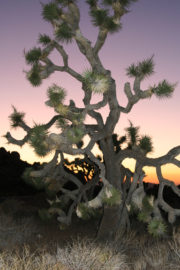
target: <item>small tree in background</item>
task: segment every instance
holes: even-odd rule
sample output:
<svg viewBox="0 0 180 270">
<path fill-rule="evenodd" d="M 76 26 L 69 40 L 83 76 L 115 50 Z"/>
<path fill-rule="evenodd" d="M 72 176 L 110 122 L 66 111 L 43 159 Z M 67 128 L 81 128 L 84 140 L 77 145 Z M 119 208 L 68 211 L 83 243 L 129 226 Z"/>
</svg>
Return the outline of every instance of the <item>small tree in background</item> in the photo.
<svg viewBox="0 0 180 270">
<path fill-rule="evenodd" d="M 129 6 L 136 0 L 88 0 L 89 12 L 94 26 L 98 28 L 98 35 L 94 45 L 83 35 L 79 26 L 80 18 L 80 11 L 76 0 L 55 0 L 42 5 L 42 17 L 51 24 L 53 31 L 53 38 L 43 33 L 39 37 L 40 47 L 35 47 L 25 53 L 26 62 L 30 65 L 30 70 L 25 74 L 33 86 L 38 86 L 55 71 L 66 72 L 81 83 L 84 95 L 82 108 L 76 106 L 75 101 L 70 100 L 69 105 L 65 105 L 64 101 L 67 91 L 59 85 L 54 84 L 49 87 L 47 93 L 48 99 L 46 104 L 55 110 L 55 115 L 48 123 L 29 127 L 25 122 L 23 113 L 18 112 L 15 108 L 10 117 L 12 127 L 22 127 L 28 134 L 21 140 L 17 140 L 8 132 L 6 136 L 8 142 L 21 146 L 28 142 L 39 156 L 46 156 L 49 152 L 54 152 L 53 159 L 39 170 L 34 171 L 30 170 L 25 172 L 25 179 L 39 185 L 43 185 L 56 196 L 54 200 L 50 201 L 51 206 L 47 214 L 58 214 L 57 220 L 62 224 L 70 224 L 74 210 L 80 218 L 85 214 L 89 216 L 93 215 L 96 209 L 104 207 L 103 215 L 97 237 L 106 239 L 113 238 L 123 231 L 129 228 L 129 214 L 133 208 L 137 211 L 139 219 L 147 223 L 149 232 L 155 235 L 161 235 L 165 229 L 160 209 L 167 211 L 169 223 L 173 223 L 180 213 L 180 209 L 173 209 L 163 198 L 163 191 L 165 186 L 170 186 L 179 197 L 180 191 L 174 183 L 164 178 L 161 171 L 162 165 L 170 163 L 180 167 L 180 161 L 175 158 L 180 152 L 180 146 L 173 148 L 164 156 L 157 158 L 148 158 L 146 154 L 152 151 L 152 143 L 150 137 L 146 136 L 139 137 L 139 128 L 133 126 L 132 122 L 127 129 L 127 136 L 120 138 L 113 133 L 122 113 L 129 113 L 135 104 L 154 95 L 159 99 L 171 97 L 176 86 L 165 80 L 144 90 L 140 89 L 142 81 L 154 72 L 153 56 L 147 59 L 131 65 L 126 70 L 127 76 L 135 79 L 132 87 L 128 81 L 124 85 L 124 92 L 128 100 L 126 107 L 119 105 L 116 95 L 116 81 L 111 77 L 111 72 L 104 67 L 99 57 L 99 53 L 106 41 L 107 35 L 118 32 L 121 28 L 121 19 L 128 11 Z M 97 171 L 93 176 L 91 180 L 84 184 L 73 174 L 67 171 L 64 166 L 64 153 L 72 155 L 82 155 L 93 163 Z M 79 73 L 69 65 L 68 55 L 65 49 L 65 45 L 74 40 L 80 51 L 86 58 L 91 68 Z M 144 175 L 143 166 L 150 166 L 156 168 L 157 176 L 159 180 L 159 191 L 156 199 L 145 197 L 143 182 Z M 125 158 L 133 158 L 136 162 L 134 174 L 121 164 Z M 102 187 L 99 193 L 91 200 L 87 195 L 89 190 L 98 183 L 100 178 Z M 63 66 L 55 65 L 50 57 L 51 52 L 56 50 L 63 59 Z M 92 149 L 97 142 L 102 152 L 102 158 L 103 162 L 92 153 Z M 109 113 L 104 122 L 99 110 L 108 105 Z M 91 103 L 93 94 L 100 94 L 102 98 L 98 103 Z M 88 134 L 89 142 L 85 147 L 79 143 Z M 48 131 L 55 123 L 58 128 L 58 133 L 52 133 Z M 88 115 L 97 123 L 88 125 L 85 121 Z M 73 190 L 66 188 L 68 180 L 76 186 Z M 124 142 L 125 146 L 121 147 Z"/>
</svg>

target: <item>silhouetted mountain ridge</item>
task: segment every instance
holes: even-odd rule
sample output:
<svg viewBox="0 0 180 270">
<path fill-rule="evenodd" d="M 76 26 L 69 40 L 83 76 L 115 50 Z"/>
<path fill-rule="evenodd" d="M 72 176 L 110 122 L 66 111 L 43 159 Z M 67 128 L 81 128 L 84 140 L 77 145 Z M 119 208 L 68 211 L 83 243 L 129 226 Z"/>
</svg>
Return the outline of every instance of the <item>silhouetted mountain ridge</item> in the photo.
<svg viewBox="0 0 180 270">
<path fill-rule="evenodd" d="M 20 159 L 20 155 L 19 153 L 15 151 L 11 152 L 7 151 L 4 147 L 1 147 L 0 150 L 0 196 L 21 195 L 30 195 L 36 193 L 36 190 L 29 186 L 23 181 L 22 176 L 23 173 L 26 168 L 34 166 Z"/>
</svg>

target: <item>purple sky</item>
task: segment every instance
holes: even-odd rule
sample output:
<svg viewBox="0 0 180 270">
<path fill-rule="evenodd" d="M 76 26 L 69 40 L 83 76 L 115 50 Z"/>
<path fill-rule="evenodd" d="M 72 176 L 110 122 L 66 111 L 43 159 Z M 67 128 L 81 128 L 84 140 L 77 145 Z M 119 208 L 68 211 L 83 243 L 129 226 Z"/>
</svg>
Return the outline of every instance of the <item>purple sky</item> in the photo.
<svg viewBox="0 0 180 270">
<path fill-rule="evenodd" d="M 81 100 L 83 96 L 79 83 L 66 74 L 58 73 L 54 74 L 39 87 L 33 88 L 26 79 L 23 70 L 30 69 L 26 65 L 23 54 L 24 49 L 28 50 L 38 44 L 36 43 L 39 33 L 49 33 L 51 36 L 51 28 L 49 24 L 41 19 L 41 6 L 39 0 L 23 1 L 25 0 L 1 0 L 0 7 L 0 29 L 1 45 L 0 56 L 1 61 L 0 70 L 0 96 L 1 104 L 0 108 L 1 118 L 0 136 L 3 136 L 10 129 L 8 117 L 12 111 L 11 104 L 15 106 L 21 111 L 26 112 L 26 119 L 28 124 L 32 125 L 34 121 L 38 123 L 47 122 L 53 115 L 53 111 L 44 104 L 46 97 L 46 88 L 55 82 L 68 90 L 67 103 L 70 98 L 75 100 L 78 105 L 82 105 Z M 117 85 L 117 91 L 120 105 L 126 105 L 126 99 L 123 92 L 123 86 L 126 81 L 130 81 L 125 74 L 125 70 L 131 63 L 139 61 L 151 56 L 154 54 L 155 65 L 155 74 L 143 82 L 142 86 L 144 89 L 148 86 L 165 79 L 171 82 L 179 82 L 180 74 L 180 18 L 179 14 L 180 10 L 180 0 L 140 0 L 131 6 L 131 12 L 123 17 L 123 29 L 119 32 L 108 37 L 107 41 L 100 54 L 104 66 L 112 71 L 112 75 L 116 81 Z M 169 149 L 179 144 L 180 124 L 179 126 L 180 112 L 179 106 L 180 102 L 180 85 L 178 84 L 175 93 L 171 99 L 159 101 L 154 97 L 149 100 L 144 100 L 135 105 L 135 106 L 129 115 L 122 115 L 116 130 L 119 134 L 124 134 L 124 129 L 128 124 L 128 118 L 136 125 L 141 127 L 142 134 L 147 134 L 152 136 L 154 144 L 154 151 L 151 156 L 154 157 L 161 155 L 166 154 Z M 80 55 L 75 44 L 67 46 L 70 66 L 82 73 L 88 67 L 88 63 L 84 57 Z M 88 15 L 87 6 L 84 1 L 79 1 L 81 9 L 81 24 L 82 32 L 90 39 L 94 42 L 97 34 L 97 29 L 91 26 Z M 32 162 L 39 159 L 27 145 L 22 148 L 6 145 L 6 140 L 0 137 L 0 145 L 11 151 L 19 151 L 22 159 Z M 173 166 L 169 166 L 172 178 L 180 183 L 180 169 L 177 169 Z M 18 138 L 22 138 L 25 134 L 17 129 L 11 133 Z M 61 60 L 55 53 L 52 58 L 58 65 Z M 48 0 L 42 0 L 43 4 L 49 2 Z"/>
</svg>

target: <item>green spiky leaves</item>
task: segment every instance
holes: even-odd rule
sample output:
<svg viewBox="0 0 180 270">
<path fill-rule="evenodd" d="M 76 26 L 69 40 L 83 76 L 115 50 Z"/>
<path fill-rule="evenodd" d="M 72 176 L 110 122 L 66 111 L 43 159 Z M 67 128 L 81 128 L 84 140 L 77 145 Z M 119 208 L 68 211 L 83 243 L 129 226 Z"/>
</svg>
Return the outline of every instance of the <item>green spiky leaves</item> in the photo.
<svg viewBox="0 0 180 270">
<path fill-rule="evenodd" d="M 121 193 L 115 188 L 114 187 L 110 189 L 106 187 L 105 190 L 104 196 L 103 199 L 103 203 L 110 206 L 117 205 L 119 205 L 120 204 L 122 199 L 121 198 Z"/>
<path fill-rule="evenodd" d="M 73 2 L 74 1 L 75 3 L 76 0 L 55 0 L 57 3 L 62 5 L 65 6 Z"/>
<path fill-rule="evenodd" d="M 49 99 L 49 101 L 48 105 L 55 108 L 56 107 L 60 104 L 62 104 L 66 96 L 66 92 L 64 88 L 57 86 L 59 85 L 54 84 L 53 85 L 49 87 L 47 91 L 47 95 Z"/>
<path fill-rule="evenodd" d="M 165 80 L 164 80 L 161 82 L 156 86 L 150 88 L 151 90 L 156 96 L 157 97 L 161 99 L 162 98 L 170 98 L 172 95 L 176 86 L 176 84 L 171 84 Z"/>
<path fill-rule="evenodd" d="M 88 207 L 83 203 L 79 203 L 77 208 L 76 210 L 77 216 L 84 220 L 88 220 L 92 218 L 95 218 L 99 216 L 99 211 L 96 209 L 89 207 Z"/>
<path fill-rule="evenodd" d="M 67 137 L 69 141 L 73 144 L 75 144 L 79 143 L 82 139 L 84 135 L 84 131 L 82 127 L 81 126 L 80 124 L 79 126 L 75 126 L 70 128 L 67 132 Z"/>
<path fill-rule="evenodd" d="M 93 7 L 97 4 L 97 0 L 86 0 L 87 3 L 92 7 Z"/>
<path fill-rule="evenodd" d="M 102 94 L 108 91 L 109 87 L 109 82 L 108 78 L 104 75 L 100 74 L 96 74 L 91 70 L 87 70 L 82 74 L 83 76 L 83 80 L 86 88 L 94 93 L 97 93 Z"/>
<path fill-rule="evenodd" d="M 150 58 L 136 64 L 133 64 L 126 69 L 126 72 L 127 76 L 132 77 L 138 77 L 142 79 L 143 79 L 153 74 L 154 72 L 154 66 L 153 57 Z"/>
<path fill-rule="evenodd" d="M 59 118 L 58 118 L 56 122 L 56 126 L 57 128 L 61 128 L 63 130 L 68 126 L 68 122 L 65 118 L 61 117 Z"/>
<path fill-rule="evenodd" d="M 119 0 L 121 5 L 125 8 L 128 8 L 133 2 L 137 2 L 139 0 Z"/>
<path fill-rule="evenodd" d="M 11 127 L 15 128 L 19 126 L 21 122 L 22 122 L 25 115 L 26 114 L 22 112 L 18 112 L 14 106 L 12 106 L 14 111 L 13 112 L 9 117 L 10 121 Z"/>
<path fill-rule="evenodd" d="M 153 148 L 152 141 L 151 137 L 149 136 L 144 135 L 139 141 L 139 147 L 146 153 L 152 152 Z"/>
<path fill-rule="evenodd" d="M 44 20 L 51 22 L 54 20 L 60 19 L 59 18 L 59 17 L 61 14 L 61 9 L 59 9 L 56 3 L 50 2 L 50 3 L 43 5 L 43 7 L 42 16 Z"/>
<path fill-rule="evenodd" d="M 61 40 L 60 41 L 68 43 L 72 41 L 73 35 L 71 28 L 69 27 L 67 23 L 63 22 L 65 23 L 63 23 L 59 26 L 58 27 L 55 34 L 57 39 Z"/>
<path fill-rule="evenodd" d="M 139 131 L 139 127 L 137 127 L 133 126 L 132 122 L 130 121 L 129 120 L 130 126 L 124 130 L 128 131 L 127 132 L 128 136 L 130 140 L 130 144 L 133 145 L 135 145 L 137 142 L 139 137 L 138 133 Z"/>
<path fill-rule="evenodd" d="M 120 3 L 123 8 L 126 8 L 130 6 L 130 4 L 133 4 L 131 3 L 138 1 L 136 0 L 119 0 Z M 116 1 L 112 0 L 103 0 L 103 3 L 107 5 L 111 5 Z"/>
<path fill-rule="evenodd" d="M 126 136 L 119 137 L 121 138 L 119 140 L 117 134 L 113 134 L 112 137 L 114 148 L 115 153 L 118 153 L 121 149 L 121 144 L 123 144 L 126 140 Z"/>
<path fill-rule="evenodd" d="M 103 0 L 103 3 L 106 5 L 112 5 L 114 1 L 115 0 Z"/>
<path fill-rule="evenodd" d="M 148 232 L 154 236 L 155 237 L 159 237 L 163 235 L 164 235 L 164 234 L 166 231 L 166 226 L 162 220 L 155 218 L 150 221 L 152 222 L 149 222 L 148 227 Z"/>
<path fill-rule="evenodd" d="M 41 85 L 42 81 L 40 74 L 40 66 L 38 64 L 34 64 L 30 71 L 26 73 L 26 76 L 29 81 L 32 85 L 36 87 L 37 86 Z"/>
<path fill-rule="evenodd" d="M 119 23 L 116 23 L 113 17 L 108 15 L 108 10 L 104 9 L 92 9 L 90 13 L 90 14 L 92 18 L 92 23 L 96 26 L 102 27 L 106 29 L 111 33 L 118 31 L 121 26 Z"/>
<path fill-rule="evenodd" d="M 106 20 L 108 17 L 108 10 L 104 9 L 99 9 L 97 10 L 91 10 L 91 13 L 90 13 L 92 17 L 93 24 L 96 26 L 100 26 L 104 25 Z"/>
<path fill-rule="evenodd" d="M 137 149 L 140 148 L 142 151 L 143 149 L 144 154 L 146 154 L 153 151 L 153 145 L 151 137 L 146 135 L 140 136 L 139 135 L 139 127 L 135 127 L 132 123 L 133 122 L 129 121 L 130 125 L 129 127 L 125 129 L 127 133 L 127 137 L 129 140 L 128 147 L 129 149 L 133 149 L 133 147 Z"/>
<path fill-rule="evenodd" d="M 84 116 L 83 117 L 82 113 L 73 113 L 71 119 L 72 122 L 74 126 L 77 126 L 83 124 Z"/>
<path fill-rule="evenodd" d="M 32 177 L 31 174 L 32 173 L 34 169 L 30 167 L 31 168 L 26 168 L 22 176 L 23 180 L 29 185 L 33 186 L 35 189 L 40 190 L 44 190 L 46 186 L 46 184 L 43 179 L 44 178 L 38 177 Z"/>
<path fill-rule="evenodd" d="M 161 219 L 157 217 L 153 217 L 153 216 L 154 198 L 153 196 L 145 196 L 142 201 L 142 208 L 140 212 L 138 214 L 138 220 L 143 222 L 146 223 L 147 223 L 147 228 L 149 233 L 155 237 L 159 237 L 163 235 L 166 231 L 166 226 L 162 219 Z"/>
<path fill-rule="evenodd" d="M 33 147 L 37 155 L 42 156 L 46 156 L 49 151 L 47 142 L 46 141 L 46 140 L 48 136 L 48 132 L 44 127 L 43 125 L 39 125 L 35 124 L 34 128 L 31 131 L 29 141 L 30 145 Z"/>
<path fill-rule="evenodd" d="M 119 23 L 116 23 L 113 17 L 107 17 L 107 19 L 104 25 L 105 29 L 109 30 L 107 31 L 111 33 L 117 32 L 120 28 L 121 30 L 122 25 L 118 22 Z"/>
<path fill-rule="evenodd" d="M 40 41 L 38 42 L 44 46 L 46 46 L 51 43 L 51 39 L 48 35 L 44 34 L 40 34 L 39 37 L 38 41 Z"/>
<path fill-rule="evenodd" d="M 42 48 L 33 47 L 35 48 L 33 48 L 29 51 L 26 53 L 25 52 L 25 57 L 27 64 L 34 64 L 38 62 L 42 54 L 41 49 Z"/>
<path fill-rule="evenodd" d="M 151 220 L 152 219 L 151 214 L 153 212 L 153 208 L 154 198 L 153 196 L 149 197 L 151 196 L 145 196 L 142 201 L 142 207 L 141 212 L 138 213 L 138 220 L 143 222 L 145 223 L 149 223 Z"/>
</svg>

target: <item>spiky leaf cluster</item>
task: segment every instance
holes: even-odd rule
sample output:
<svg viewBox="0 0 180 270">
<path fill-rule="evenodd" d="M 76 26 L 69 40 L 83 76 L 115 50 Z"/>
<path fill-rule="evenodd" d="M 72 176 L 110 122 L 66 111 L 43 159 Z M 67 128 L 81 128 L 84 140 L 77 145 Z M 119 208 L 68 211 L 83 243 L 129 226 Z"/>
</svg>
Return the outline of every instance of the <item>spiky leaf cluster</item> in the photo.
<svg viewBox="0 0 180 270">
<path fill-rule="evenodd" d="M 129 120 L 130 126 L 124 130 L 128 131 L 127 132 L 127 134 L 130 140 L 130 144 L 132 145 L 136 145 L 138 141 L 139 137 L 138 133 L 139 131 L 139 127 L 137 127 L 133 126 L 132 122 L 130 121 Z"/>
<path fill-rule="evenodd" d="M 33 86 L 36 86 L 34 87 L 41 85 L 42 81 L 40 74 L 40 66 L 38 64 L 34 64 L 32 68 L 28 73 L 27 71 L 27 76 L 26 76 L 27 78 Z"/>
<path fill-rule="evenodd" d="M 108 91 L 109 87 L 109 82 L 108 78 L 104 75 L 100 74 L 96 74 L 90 69 L 91 70 L 87 70 L 82 74 L 83 76 L 83 81 L 85 85 L 86 88 L 94 93 L 97 93 L 102 94 Z"/>
<path fill-rule="evenodd" d="M 106 29 L 111 33 L 117 32 L 118 30 L 122 28 L 122 24 L 121 23 L 117 23 L 115 22 L 113 17 L 109 16 L 108 18 L 107 16 L 107 19 L 104 25 L 105 30 Z"/>
<path fill-rule="evenodd" d="M 27 64 L 34 64 L 38 62 L 42 54 L 41 49 L 42 48 L 37 48 L 35 47 L 33 48 L 29 51 L 26 53 L 25 52 L 25 57 Z"/>
<path fill-rule="evenodd" d="M 105 24 L 105 22 L 108 17 L 108 10 L 104 9 L 99 9 L 95 10 L 91 10 L 91 12 L 90 13 L 93 19 L 93 24 L 96 26 L 103 26 L 101 25 Z"/>
<path fill-rule="evenodd" d="M 59 26 L 58 27 L 55 34 L 57 39 L 61 40 L 60 41 L 68 43 L 72 41 L 73 35 L 73 33 L 71 29 L 68 25 L 68 24 L 64 22 Z"/>
<path fill-rule="evenodd" d="M 111 206 L 115 205 L 120 204 L 121 200 L 122 200 L 121 195 L 121 194 L 117 189 L 113 187 L 113 188 L 109 190 L 110 189 L 107 189 L 106 187 L 105 192 L 103 199 L 103 203 L 107 205 Z"/>
<path fill-rule="evenodd" d="M 43 125 L 38 125 L 36 124 L 34 128 L 31 130 L 30 135 L 29 142 L 30 144 L 34 149 L 37 155 L 42 156 L 46 156 L 49 151 L 48 146 L 46 142 L 47 136 L 48 136 L 48 132 L 44 127 Z"/>
<path fill-rule="evenodd" d="M 90 14 L 92 18 L 92 23 L 96 26 L 102 27 L 106 29 L 110 32 L 112 33 L 118 30 L 120 30 L 119 29 L 121 25 L 116 23 L 115 22 L 113 17 L 108 15 L 108 10 L 104 9 L 91 9 Z"/>
<path fill-rule="evenodd" d="M 83 124 L 84 117 L 83 117 L 82 113 L 73 113 L 71 119 L 72 122 L 74 126 L 77 126 Z"/>
<path fill-rule="evenodd" d="M 132 204 L 128 205 L 127 209 L 128 207 L 129 214 L 130 216 L 134 216 L 137 217 L 140 211 L 140 210 L 137 206 L 137 205 L 132 202 L 130 203 Z"/>
<path fill-rule="evenodd" d="M 125 8 L 127 8 L 133 3 L 139 1 L 137 0 L 119 0 L 121 5 Z"/>
<path fill-rule="evenodd" d="M 61 115 L 62 116 L 67 116 L 67 115 L 69 112 L 69 107 L 65 105 L 60 103 L 60 104 L 55 107 L 55 111 Z"/>
<path fill-rule="evenodd" d="M 63 102 L 66 96 L 66 92 L 64 88 L 57 86 L 59 85 L 54 84 L 53 85 L 49 87 L 47 91 L 47 95 L 49 99 L 49 106 L 56 107 Z"/>
<path fill-rule="evenodd" d="M 22 112 L 18 112 L 14 106 L 13 105 L 13 110 L 14 110 L 12 114 L 9 116 L 11 127 L 15 128 L 18 127 L 21 122 L 22 122 L 25 115 L 26 114 Z"/>
<path fill-rule="evenodd" d="M 103 4 L 108 5 L 112 5 L 114 2 L 114 0 L 103 0 Z"/>
<path fill-rule="evenodd" d="M 132 77 L 140 77 L 142 79 L 151 75 L 154 73 L 154 66 L 153 57 L 150 58 L 136 64 L 133 64 L 129 66 L 126 70 L 126 72 L 127 76 Z"/>
<path fill-rule="evenodd" d="M 138 216 L 138 220 L 144 223 L 149 223 L 151 219 L 151 217 L 148 212 L 141 211 L 140 213 L 139 211 L 137 218 Z"/>
<path fill-rule="evenodd" d="M 44 5 L 43 4 L 42 16 L 44 20 L 51 22 L 54 20 L 60 19 L 59 18 L 59 17 L 61 14 L 61 9 L 59 9 L 56 3 L 52 2 L 49 3 Z"/>
<path fill-rule="evenodd" d="M 97 2 L 97 0 L 86 0 L 86 4 L 87 3 L 91 6 L 89 7 L 93 7 L 96 6 Z"/>
<path fill-rule="evenodd" d="M 125 129 L 127 133 L 127 137 L 129 138 L 128 149 L 133 149 L 134 145 L 137 149 L 137 147 L 143 150 L 144 153 L 146 154 L 152 151 L 153 150 L 153 146 L 151 137 L 146 135 L 142 136 L 139 136 L 139 127 L 135 127 L 132 123 L 133 122 L 129 121 L 130 125 L 129 127 Z"/>
<path fill-rule="evenodd" d="M 44 46 L 48 45 L 49 43 L 50 45 L 51 39 L 48 35 L 44 34 L 40 34 L 39 37 L 38 41 L 40 41 L 38 42 Z"/>
<path fill-rule="evenodd" d="M 166 226 L 162 220 L 155 218 L 154 218 L 149 222 L 148 227 L 148 232 L 154 236 L 155 237 L 159 237 L 165 234 L 167 228 L 166 227 Z"/>
<path fill-rule="evenodd" d="M 148 223 L 150 222 L 152 218 L 151 219 L 151 214 L 153 211 L 153 206 L 151 202 L 152 200 L 152 198 L 148 196 L 145 196 L 142 201 L 142 208 L 141 212 L 138 213 L 138 219 L 143 222 Z"/>
<path fill-rule="evenodd" d="M 113 134 L 112 137 L 114 148 L 115 153 L 118 153 L 121 149 L 121 144 L 123 144 L 126 140 L 126 136 L 119 137 L 121 138 L 119 140 L 117 134 Z"/>
<path fill-rule="evenodd" d="M 151 137 L 149 136 L 144 135 L 144 137 L 143 135 L 139 141 L 139 147 L 144 151 L 146 152 L 144 153 L 148 153 L 152 151 L 153 150 L 153 146 Z"/>
<path fill-rule="evenodd" d="M 29 185 L 33 186 L 35 189 L 40 190 L 44 190 L 46 188 L 46 184 L 43 179 L 44 178 L 38 177 L 33 177 L 32 178 L 31 173 L 34 169 L 30 167 L 31 168 L 26 168 L 22 176 L 23 180 Z"/>
<path fill-rule="evenodd" d="M 79 203 L 76 211 L 78 216 L 84 220 L 88 220 L 92 218 L 95 218 L 99 216 L 99 212 L 98 209 L 93 208 L 85 206 L 85 204 L 83 203 Z"/>
<path fill-rule="evenodd" d="M 84 132 L 82 127 L 81 126 L 81 125 L 77 126 L 74 126 L 70 128 L 69 129 L 67 132 L 67 137 L 69 141 L 73 144 L 75 144 L 79 143 L 82 139 L 84 135 Z"/>
<path fill-rule="evenodd" d="M 73 2 L 76 2 L 76 0 L 56 0 L 54 1 L 58 4 L 62 4 L 60 5 L 65 6 Z"/>
<path fill-rule="evenodd" d="M 161 99 L 162 98 L 170 98 L 172 95 L 176 86 L 176 84 L 171 84 L 165 80 L 164 80 L 157 85 L 158 86 L 151 87 L 151 90 L 156 96 L 157 97 Z"/>
<path fill-rule="evenodd" d="M 126 8 L 130 6 L 130 4 L 133 4 L 131 3 L 138 1 L 136 0 L 118 0 L 119 3 L 120 1 L 121 6 L 124 8 Z M 103 0 L 103 3 L 107 5 L 111 5 L 115 2 L 118 2 L 115 0 Z"/>
<path fill-rule="evenodd" d="M 68 126 L 68 121 L 63 117 L 59 117 L 56 122 L 56 127 L 59 128 L 63 130 L 64 129 Z"/>
</svg>

